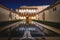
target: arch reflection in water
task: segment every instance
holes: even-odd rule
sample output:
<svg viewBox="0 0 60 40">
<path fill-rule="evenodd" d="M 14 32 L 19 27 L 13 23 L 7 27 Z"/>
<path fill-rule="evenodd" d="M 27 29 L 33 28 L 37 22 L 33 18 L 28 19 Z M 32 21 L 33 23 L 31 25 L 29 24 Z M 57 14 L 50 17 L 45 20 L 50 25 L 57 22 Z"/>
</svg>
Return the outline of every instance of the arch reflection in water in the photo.
<svg viewBox="0 0 60 40">
<path fill-rule="evenodd" d="M 36 29 L 37 28 L 28 27 L 26 28 L 22 27 L 18 29 L 21 31 L 26 30 L 32 31 L 35 31 Z"/>
<path fill-rule="evenodd" d="M 23 36 L 20 40 L 36 40 L 31 36 L 30 31 L 25 31 L 24 35 Z"/>
</svg>

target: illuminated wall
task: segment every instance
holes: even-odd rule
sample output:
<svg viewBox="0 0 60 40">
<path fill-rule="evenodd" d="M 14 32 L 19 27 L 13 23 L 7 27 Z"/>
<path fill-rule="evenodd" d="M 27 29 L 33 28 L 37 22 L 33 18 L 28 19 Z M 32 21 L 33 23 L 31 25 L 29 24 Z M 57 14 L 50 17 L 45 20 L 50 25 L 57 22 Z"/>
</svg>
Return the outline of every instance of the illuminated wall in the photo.
<svg viewBox="0 0 60 40">
<path fill-rule="evenodd" d="M 0 21 L 8 21 L 9 19 L 9 11 L 4 9 L 0 7 Z"/>
<path fill-rule="evenodd" d="M 37 12 L 39 12 L 44 9 L 48 7 L 50 5 L 45 5 L 41 6 L 22 6 L 19 8 L 37 8 L 38 9 Z"/>
<path fill-rule="evenodd" d="M 56 22 L 60 22 L 60 4 L 58 5 L 57 5 L 54 7 L 50 9 L 45 11 L 45 20 L 47 21 Z M 53 8 L 57 7 L 56 8 L 56 9 Z"/>
<path fill-rule="evenodd" d="M 5 7 L 0 7 L 0 21 L 7 21 L 18 20 L 20 19 L 18 14 L 12 11 L 12 10 Z"/>
<path fill-rule="evenodd" d="M 43 12 L 45 16 L 45 21 L 56 22 L 60 22 L 60 4 L 59 4 L 55 6 L 47 9 L 46 10 L 41 12 L 39 15 L 38 13 L 39 17 L 38 19 L 43 21 Z"/>
</svg>

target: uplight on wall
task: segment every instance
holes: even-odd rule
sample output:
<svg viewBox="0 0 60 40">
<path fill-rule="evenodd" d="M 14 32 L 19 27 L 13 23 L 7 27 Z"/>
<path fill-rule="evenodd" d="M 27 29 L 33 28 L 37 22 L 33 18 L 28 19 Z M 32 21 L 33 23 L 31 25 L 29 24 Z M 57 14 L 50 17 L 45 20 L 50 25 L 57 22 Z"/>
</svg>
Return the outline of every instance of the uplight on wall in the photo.
<svg viewBox="0 0 60 40">
<path fill-rule="evenodd" d="M 26 19 L 26 17 L 20 17 L 20 19 Z"/>
<path fill-rule="evenodd" d="M 34 17 L 30 17 L 30 19 L 36 19 L 35 15 Z"/>
</svg>

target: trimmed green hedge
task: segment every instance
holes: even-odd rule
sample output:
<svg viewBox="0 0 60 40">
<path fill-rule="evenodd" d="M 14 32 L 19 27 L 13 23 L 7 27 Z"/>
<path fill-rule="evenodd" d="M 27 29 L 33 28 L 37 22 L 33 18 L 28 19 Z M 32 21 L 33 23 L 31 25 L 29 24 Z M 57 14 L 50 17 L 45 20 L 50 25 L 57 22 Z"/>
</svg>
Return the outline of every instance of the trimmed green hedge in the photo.
<svg viewBox="0 0 60 40">
<path fill-rule="evenodd" d="M 22 20 L 15 20 L 11 21 L 6 21 L 0 22 L 0 27 L 3 27 L 16 22 L 20 21 Z"/>
<path fill-rule="evenodd" d="M 36 20 L 32 20 L 43 24 L 44 24 L 55 27 L 56 28 L 60 29 L 60 23 L 53 22 L 47 21 Z"/>
</svg>

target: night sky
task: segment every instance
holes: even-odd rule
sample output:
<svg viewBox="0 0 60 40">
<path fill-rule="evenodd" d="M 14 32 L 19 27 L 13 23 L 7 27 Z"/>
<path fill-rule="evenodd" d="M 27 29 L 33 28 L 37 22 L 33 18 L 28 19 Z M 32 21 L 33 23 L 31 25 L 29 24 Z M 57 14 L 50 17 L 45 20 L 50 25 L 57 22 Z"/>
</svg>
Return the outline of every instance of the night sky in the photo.
<svg viewBox="0 0 60 40">
<path fill-rule="evenodd" d="M 0 4 L 1 4 L 9 8 L 11 8 L 15 10 L 17 8 L 21 6 L 25 6 L 23 5 L 28 6 L 35 6 L 46 5 L 50 5 L 54 3 L 55 2 L 57 1 L 55 0 L 0 0 Z"/>
</svg>

